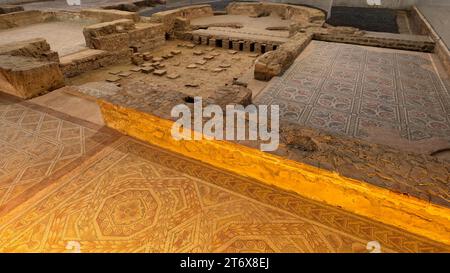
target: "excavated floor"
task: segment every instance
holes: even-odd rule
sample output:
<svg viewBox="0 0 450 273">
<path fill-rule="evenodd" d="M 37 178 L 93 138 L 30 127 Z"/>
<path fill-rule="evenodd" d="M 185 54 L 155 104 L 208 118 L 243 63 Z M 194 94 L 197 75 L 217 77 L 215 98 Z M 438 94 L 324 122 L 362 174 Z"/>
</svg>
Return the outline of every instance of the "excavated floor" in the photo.
<svg viewBox="0 0 450 273">
<path fill-rule="evenodd" d="M 249 52 L 239 52 L 205 46 L 197 45 L 194 48 L 182 47 L 178 45 L 190 44 L 189 42 L 176 40 L 171 40 L 155 50 L 149 52 L 154 58 L 159 58 L 175 50 L 181 51 L 180 53 L 170 58 L 157 61 L 164 66 L 156 69 L 166 70 L 166 75 L 158 76 L 151 73 L 135 72 L 132 70 L 139 67 L 130 63 L 121 64 L 100 69 L 69 79 L 68 83 L 74 85 L 79 85 L 89 82 L 109 80 L 110 78 L 117 79 L 117 83 L 123 86 L 136 81 L 141 81 L 153 85 L 159 86 L 163 90 L 172 90 L 184 93 L 191 96 L 201 96 L 205 98 L 209 96 L 221 86 L 228 84 L 232 84 L 234 78 L 251 78 L 255 59 L 257 55 Z M 265 83 L 248 80 L 250 87 L 257 92 L 265 86 Z M 195 65 L 195 68 L 188 68 L 189 65 Z M 153 63 L 150 60 L 147 64 Z M 210 60 L 207 58 L 214 57 Z M 169 78 L 175 76 L 177 78 Z"/>
<path fill-rule="evenodd" d="M 70 21 L 72 22 L 59 22 L 52 22 L 42 23 L 25 26 L 4 30 L 0 30 L 0 45 L 3 44 L 26 40 L 34 38 L 44 38 L 50 45 L 52 50 L 58 52 L 60 57 L 79 51 L 86 48 L 83 33 L 83 27 L 90 23 Z"/>
<path fill-rule="evenodd" d="M 145 144 L 103 128 L 30 103 L 19 103 L 2 96 L 0 100 L 0 151 L 3 156 L 0 161 L 0 196 L 3 204 L 0 208 L 0 252 L 65 252 L 69 241 L 79 244 L 81 252 L 366 252 L 367 241 L 379 241 L 383 252 L 434 252 L 450 251 L 445 246 L 398 229 L 264 185 L 260 183 L 234 175 Z"/>
</svg>

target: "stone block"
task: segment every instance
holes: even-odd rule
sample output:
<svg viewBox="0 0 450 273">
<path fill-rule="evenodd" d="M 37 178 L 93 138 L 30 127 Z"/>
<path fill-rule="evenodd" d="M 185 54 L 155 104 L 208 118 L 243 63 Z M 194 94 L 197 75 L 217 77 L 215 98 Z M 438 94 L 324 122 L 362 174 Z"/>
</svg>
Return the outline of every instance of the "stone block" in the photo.
<svg viewBox="0 0 450 273">
<path fill-rule="evenodd" d="M 64 78 L 58 63 L 40 60 L 32 57 L 0 55 L 0 89 L 5 92 L 24 99 L 32 98 L 41 94 L 64 86 Z"/>
<path fill-rule="evenodd" d="M 91 40 L 91 48 L 96 49 L 108 51 L 114 51 L 127 50 L 129 47 L 129 43 L 128 34 L 126 33 L 119 33 L 115 34 L 110 35 L 93 38 Z"/>
<path fill-rule="evenodd" d="M 118 10 L 96 9 L 83 9 L 85 10 L 81 10 L 80 15 L 83 17 L 97 20 L 101 22 L 108 22 L 121 19 L 128 19 L 137 22 L 141 19 L 138 13 Z"/>
<path fill-rule="evenodd" d="M 87 48 L 88 47 L 93 48 L 92 39 L 97 38 L 104 36 L 112 35 L 113 34 L 126 33 L 134 29 L 135 29 L 135 25 L 133 21 L 128 19 L 122 19 L 113 21 L 101 23 L 88 26 L 83 29 L 83 33 L 85 38 Z"/>
<path fill-rule="evenodd" d="M 41 38 L 35 38 L 28 40 L 4 44 L 0 46 L 0 55 L 5 55 L 20 56 L 31 57 L 43 60 L 59 62 L 59 58 L 58 53 L 50 50 L 50 46 L 45 39 Z"/>
</svg>

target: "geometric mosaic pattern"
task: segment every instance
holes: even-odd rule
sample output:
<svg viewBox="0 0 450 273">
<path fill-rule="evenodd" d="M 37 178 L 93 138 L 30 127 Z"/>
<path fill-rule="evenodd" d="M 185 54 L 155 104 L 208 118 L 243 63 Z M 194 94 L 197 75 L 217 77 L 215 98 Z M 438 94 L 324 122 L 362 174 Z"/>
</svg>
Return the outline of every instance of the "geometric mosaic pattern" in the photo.
<svg viewBox="0 0 450 273">
<path fill-rule="evenodd" d="M 68 167 L 70 163 L 98 149 L 100 144 L 107 138 L 105 133 L 99 132 L 97 127 L 90 124 L 86 126 L 59 118 L 44 111 L 40 111 L 28 106 L 24 103 L 15 103 L 5 96 L 1 94 L 0 102 L 0 205 L 11 199 L 50 176 Z"/>
<path fill-rule="evenodd" d="M 450 250 L 437 243 L 353 214 L 244 178 L 168 152 L 127 137 L 123 137 L 91 157 L 88 164 L 78 166 L 71 171 L 72 175 L 53 179 L 54 186 L 29 199 L 25 204 L 8 212 L 0 212 L 0 252 L 64 252 L 69 241 L 79 242 L 80 252 L 366 252 L 365 247 L 368 241 L 376 240 L 381 243 L 383 252 L 440 252 Z"/>
<path fill-rule="evenodd" d="M 450 141 L 450 91 L 446 88 L 432 64 L 429 54 L 334 43 L 313 41 L 281 77 L 274 78 L 267 87 L 255 99 L 257 104 L 279 104 L 282 119 L 329 132 L 355 137 L 364 138 L 381 131 L 388 132 L 390 136 L 411 141 L 423 140 L 432 138 Z M 390 144 L 390 140 L 384 136 L 384 139 L 378 138 L 381 143 Z"/>
</svg>

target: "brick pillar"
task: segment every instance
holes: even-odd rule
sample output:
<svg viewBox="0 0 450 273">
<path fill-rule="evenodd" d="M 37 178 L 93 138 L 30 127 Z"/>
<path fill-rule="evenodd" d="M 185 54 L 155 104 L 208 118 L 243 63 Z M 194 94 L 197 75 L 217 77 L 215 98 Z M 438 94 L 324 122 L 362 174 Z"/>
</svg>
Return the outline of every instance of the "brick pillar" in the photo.
<svg viewBox="0 0 450 273">
<path fill-rule="evenodd" d="M 232 44 L 233 45 L 232 48 L 233 50 L 238 51 L 239 51 L 239 46 L 240 42 L 238 41 L 233 41 Z"/>
<path fill-rule="evenodd" d="M 214 47 L 216 46 L 216 39 L 212 38 L 210 38 L 208 44 L 209 46 Z"/>
<path fill-rule="evenodd" d="M 255 48 L 254 52 L 257 53 L 261 53 L 261 43 L 257 42 L 255 42 L 254 48 Z"/>
<path fill-rule="evenodd" d="M 201 44 L 204 45 L 208 45 L 208 37 L 206 36 L 202 36 L 200 37 L 201 41 Z"/>
<path fill-rule="evenodd" d="M 244 43 L 243 47 L 243 51 L 251 52 L 250 51 L 250 46 L 251 42 L 249 41 L 245 41 L 242 43 Z"/>
</svg>

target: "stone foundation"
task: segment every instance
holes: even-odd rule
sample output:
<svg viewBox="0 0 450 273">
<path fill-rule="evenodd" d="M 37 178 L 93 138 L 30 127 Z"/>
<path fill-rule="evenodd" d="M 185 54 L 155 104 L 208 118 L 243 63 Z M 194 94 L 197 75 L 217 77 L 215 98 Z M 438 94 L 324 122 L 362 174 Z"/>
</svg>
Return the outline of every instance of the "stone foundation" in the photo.
<svg viewBox="0 0 450 273">
<path fill-rule="evenodd" d="M 257 39 L 240 39 L 232 38 L 225 36 L 202 34 L 195 32 L 178 32 L 175 36 L 180 39 L 192 41 L 194 44 L 205 45 L 238 51 L 254 52 L 259 54 L 274 50 L 276 50 L 285 41 L 280 41 Z"/>
<path fill-rule="evenodd" d="M 353 35 L 337 33 L 328 33 L 318 32 L 314 34 L 314 39 L 322 41 L 345 43 L 369 46 L 415 51 L 426 52 L 432 52 L 435 47 L 435 42 L 427 36 L 388 33 L 376 32 L 366 32 L 361 35 Z"/>
<path fill-rule="evenodd" d="M 82 10 L 80 14 L 82 17 L 95 18 L 100 22 L 108 22 L 116 20 L 124 19 L 128 19 L 133 21 L 136 22 L 140 21 L 140 17 L 138 13 L 134 12 L 130 12 L 117 10 L 92 9 L 84 9 L 86 10 Z"/>
<path fill-rule="evenodd" d="M 59 62 L 59 58 L 58 53 L 51 50 L 49 45 L 44 38 L 38 38 L 33 39 L 1 45 L 0 46 L 0 55 L 4 55 L 21 56 L 37 58 L 37 59 L 50 61 L 55 62 Z"/>
<path fill-rule="evenodd" d="M 0 29 L 6 29 L 23 26 L 49 21 L 53 19 L 51 13 L 44 12 L 40 11 L 31 10 L 29 11 L 24 11 L 5 14 L 0 14 Z"/>
<path fill-rule="evenodd" d="M 59 66 L 59 58 L 57 53 L 50 50 L 49 44 L 43 39 L 39 38 L 20 42 L 7 44 L 0 46 L 0 72 L 1 76 L 0 83 L 0 89 L 5 92 L 21 98 L 32 98 L 42 93 L 56 89 L 64 85 L 64 79 Z"/>
<path fill-rule="evenodd" d="M 165 40 L 162 24 L 144 23 L 135 23 L 128 19 L 122 19 L 109 22 L 100 23 L 86 27 L 83 32 L 86 40 L 86 44 L 89 48 L 108 51 L 123 51 L 132 48 L 134 52 L 141 52 L 156 48 L 162 44 Z"/>
<path fill-rule="evenodd" d="M 165 11 L 156 13 L 151 17 L 150 21 L 163 24 L 164 31 L 169 34 L 173 34 L 176 22 L 178 18 L 187 19 L 209 16 L 214 16 L 213 11 L 210 5 L 195 5 L 193 6 L 186 7 Z"/>
<path fill-rule="evenodd" d="M 1 5 L 0 8 L 0 14 L 6 14 L 16 12 L 24 11 L 24 8 L 22 6 L 8 5 Z"/>
<path fill-rule="evenodd" d="M 130 53 L 129 49 L 122 51 L 116 52 L 112 52 L 101 50 L 87 49 L 82 51 L 62 57 L 60 65 L 62 71 L 65 77 L 73 77 L 99 68 L 104 67 L 118 63 L 128 61 Z"/>
<path fill-rule="evenodd" d="M 304 6 L 297 6 L 285 4 L 269 3 L 239 2 L 235 2 L 228 5 L 226 9 L 228 14 L 237 15 L 246 15 L 251 17 L 255 17 L 270 16 L 272 13 L 282 18 L 291 20 L 305 24 L 310 23 L 323 23 L 326 18 L 326 14 L 321 10 Z"/>
<path fill-rule="evenodd" d="M 266 81 L 270 80 L 273 77 L 281 74 L 290 67 L 292 63 L 296 58 L 306 47 L 312 39 L 313 35 L 309 34 L 304 34 L 300 33 L 290 39 L 290 41 L 281 45 L 277 50 L 270 52 L 266 53 L 260 57 L 256 60 L 254 73 L 255 79 Z"/>
<path fill-rule="evenodd" d="M 41 94 L 64 86 L 64 78 L 59 67 L 59 64 L 55 62 L 45 61 L 30 57 L 5 55 L 0 55 L 0 89 L 5 92 L 25 99 L 31 98 Z"/>
</svg>

